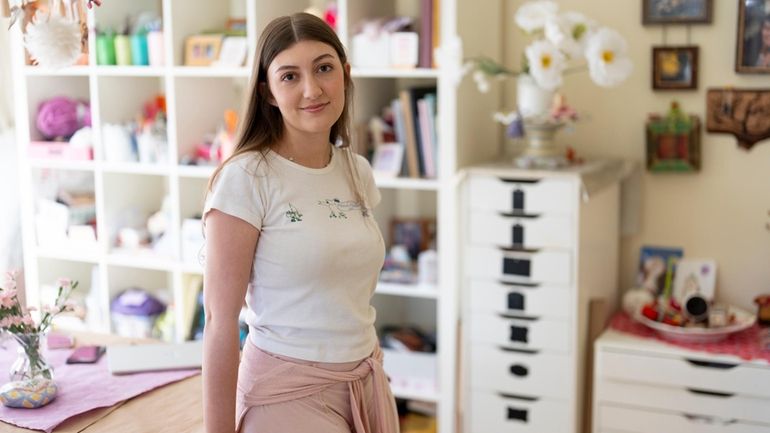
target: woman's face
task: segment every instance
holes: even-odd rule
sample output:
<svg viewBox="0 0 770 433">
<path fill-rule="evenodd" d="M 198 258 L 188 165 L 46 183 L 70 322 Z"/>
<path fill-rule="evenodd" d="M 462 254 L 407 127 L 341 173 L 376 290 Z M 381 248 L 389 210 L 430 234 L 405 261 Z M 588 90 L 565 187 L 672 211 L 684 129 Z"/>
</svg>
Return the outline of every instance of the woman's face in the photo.
<svg viewBox="0 0 770 433">
<path fill-rule="evenodd" d="M 330 129 L 339 118 L 344 108 L 345 100 L 344 68 L 349 70 L 349 65 L 343 65 L 332 46 L 318 41 L 300 41 L 279 53 L 268 67 L 267 79 L 271 95 L 270 104 L 279 107 L 287 132 L 303 135 L 325 134 L 327 140 Z"/>
<path fill-rule="evenodd" d="M 761 35 L 762 37 L 762 45 L 765 47 L 770 47 L 770 21 L 766 20 L 763 23 Z"/>
</svg>

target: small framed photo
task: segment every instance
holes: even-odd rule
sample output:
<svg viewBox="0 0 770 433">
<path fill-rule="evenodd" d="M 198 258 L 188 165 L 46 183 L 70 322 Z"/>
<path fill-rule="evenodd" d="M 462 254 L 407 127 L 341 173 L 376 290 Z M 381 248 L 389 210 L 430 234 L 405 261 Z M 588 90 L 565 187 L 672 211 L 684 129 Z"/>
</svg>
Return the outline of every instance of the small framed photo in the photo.
<svg viewBox="0 0 770 433">
<path fill-rule="evenodd" d="M 390 178 L 399 176 L 402 168 L 404 148 L 401 143 L 382 143 L 376 147 L 373 157 L 372 164 L 373 171 L 376 176 Z"/>
<path fill-rule="evenodd" d="M 427 218 L 394 218 L 391 223 L 390 241 L 391 245 L 401 245 L 405 246 L 411 258 L 415 261 L 421 251 L 431 248 L 435 242 L 436 230 L 436 226 L 435 219 Z"/>
<path fill-rule="evenodd" d="M 194 35 L 186 38 L 185 43 L 185 53 L 184 62 L 185 66 L 209 66 L 219 58 L 219 54 L 222 43 L 222 35 Z"/>
<path fill-rule="evenodd" d="M 236 36 L 229 36 L 224 38 L 221 47 L 218 59 L 211 64 L 212 66 L 235 67 L 239 67 L 243 65 L 248 51 L 248 43 L 246 37 Z"/>
<path fill-rule="evenodd" d="M 664 47 L 653 47 L 652 58 L 652 87 L 656 90 L 688 90 L 697 89 L 698 81 L 698 46 L 666 46 Z"/>
<path fill-rule="evenodd" d="M 739 0 L 739 8 L 737 29 L 735 71 L 741 73 L 770 73 L 770 10 L 765 11 L 765 3 L 751 0 Z"/>
<path fill-rule="evenodd" d="M 706 24 L 712 21 L 713 0 L 642 0 L 642 21 L 644 25 L 667 24 Z"/>
</svg>

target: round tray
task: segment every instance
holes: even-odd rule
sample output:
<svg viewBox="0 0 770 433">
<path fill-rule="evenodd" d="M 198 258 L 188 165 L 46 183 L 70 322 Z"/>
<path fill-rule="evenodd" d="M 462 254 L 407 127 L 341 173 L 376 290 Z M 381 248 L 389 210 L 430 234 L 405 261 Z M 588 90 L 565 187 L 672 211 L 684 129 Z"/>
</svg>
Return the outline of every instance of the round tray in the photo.
<svg viewBox="0 0 770 433">
<path fill-rule="evenodd" d="M 634 319 L 652 329 L 664 338 L 672 341 L 688 343 L 711 343 L 721 341 L 727 338 L 731 334 L 742 331 L 752 326 L 756 320 L 756 316 L 746 311 L 736 307 L 730 307 L 728 314 L 735 315 L 735 321 L 733 324 L 719 328 L 693 328 L 674 326 L 652 320 L 639 313 L 634 316 Z"/>
</svg>

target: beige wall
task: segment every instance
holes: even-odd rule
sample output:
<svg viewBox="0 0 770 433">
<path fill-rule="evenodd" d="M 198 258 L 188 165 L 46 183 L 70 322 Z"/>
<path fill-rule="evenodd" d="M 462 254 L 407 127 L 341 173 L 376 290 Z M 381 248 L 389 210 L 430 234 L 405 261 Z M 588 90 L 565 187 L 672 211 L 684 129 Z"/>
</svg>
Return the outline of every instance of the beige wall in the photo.
<svg viewBox="0 0 770 433">
<path fill-rule="evenodd" d="M 764 226 L 770 219 L 770 140 L 759 143 L 749 152 L 739 149 L 733 136 L 702 132 L 702 170 L 695 174 L 643 174 L 641 197 L 641 226 L 637 234 L 623 238 L 621 248 L 621 290 L 633 285 L 640 245 L 682 246 L 688 258 L 714 258 L 718 264 L 717 297 L 723 301 L 754 310 L 752 299 L 759 293 L 770 293 L 770 233 Z M 663 43 L 663 29 L 658 26 L 642 26 L 640 0 L 560 0 L 561 10 L 575 10 L 621 32 L 627 39 L 635 69 L 631 78 L 618 88 L 607 90 L 594 86 L 585 72 L 568 76 L 564 90 L 570 103 L 591 118 L 578 124 L 574 134 L 560 134 L 561 141 L 569 140 L 575 145 L 579 154 L 589 157 L 617 157 L 642 162 L 644 158 L 644 122 L 649 112 L 665 112 L 672 99 L 677 99 L 687 112 L 697 114 L 704 123 L 706 88 L 726 86 L 757 88 L 770 88 L 770 75 L 736 74 L 733 69 L 738 5 L 736 1 L 714 0 L 714 17 L 711 24 L 690 26 L 689 39 L 686 26 L 668 26 L 666 39 L 669 45 L 685 45 L 689 42 L 700 47 L 699 84 L 697 91 L 653 92 L 651 88 L 651 47 Z M 513 23 L 513 15 L 521 0 L 505 2 L 504 12 L 510 24 L 506 26 L 505 49 L 509 66 L 517 66 L 524 43 L 518 29 Z M 509 107 L 513 99 L 510 94 L 507 100 Z"/>
<path fill-rule="evenodd" d="M 6 123 L 12 121 L 13 103 L 12 105 L 13 90 L 11 83 L 10 55 L 9 50 L 8 20 L 4 18 L 0 18 L 0 131 L 6 126 Z"/>
</svg>

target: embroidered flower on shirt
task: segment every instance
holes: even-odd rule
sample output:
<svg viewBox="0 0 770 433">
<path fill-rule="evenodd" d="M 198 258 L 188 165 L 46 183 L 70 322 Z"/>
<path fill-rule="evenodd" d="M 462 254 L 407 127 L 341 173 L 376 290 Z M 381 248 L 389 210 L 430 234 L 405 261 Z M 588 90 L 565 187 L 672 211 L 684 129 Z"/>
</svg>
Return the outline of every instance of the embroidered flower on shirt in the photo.
<svg viewBox="0 0 770 433">
<path fill-rule="evenodd" d="M 348 219 L 346 212 L 357 210 L 361 211 L 363 216 L 366 217 L 369 215 L 368 209 L 364 207 L 359 203 L 354 201 L 342 201 L 336 198 L 318 201 L 318 205 L 328 207 L 330 212 L 329 218 L 344 219 Z"/>
<path fill-rule="evenodd" d="M 302 221 L 303 214 L 298 211 L 290 202 L 289 205 L 289 210 L 285 212 L 286 217 L 290 219 L 290 222 L 298 222 Z"/>
</svg>

